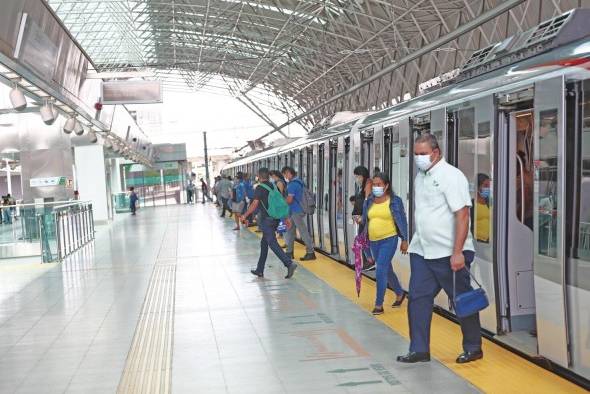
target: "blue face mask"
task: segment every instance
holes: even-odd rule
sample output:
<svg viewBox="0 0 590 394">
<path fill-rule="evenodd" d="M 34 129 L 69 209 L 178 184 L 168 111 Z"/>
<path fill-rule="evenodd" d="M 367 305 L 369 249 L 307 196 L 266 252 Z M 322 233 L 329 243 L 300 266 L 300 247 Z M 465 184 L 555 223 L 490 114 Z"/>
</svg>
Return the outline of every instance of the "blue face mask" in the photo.
<svg viewBox="0 0 590 394">
<path fill-rule="evenodd" d="M 377 186 L 373 186 L 372 188 L 372 192 L 375 197 L 380 197 L 384 195 L 384 187 Z"/>
<path fill-rule="evenodd" d="M 487 200 L 490 198 L 491 192 L 490 188 L 481 188 L 479 193 L 481 197 Z"/>
<path fill-rule="evenodd" d="M 274 184 L 276 183 L 275 179 L 274 178 L 270 178 L 269 181 Z"/>
</svg>

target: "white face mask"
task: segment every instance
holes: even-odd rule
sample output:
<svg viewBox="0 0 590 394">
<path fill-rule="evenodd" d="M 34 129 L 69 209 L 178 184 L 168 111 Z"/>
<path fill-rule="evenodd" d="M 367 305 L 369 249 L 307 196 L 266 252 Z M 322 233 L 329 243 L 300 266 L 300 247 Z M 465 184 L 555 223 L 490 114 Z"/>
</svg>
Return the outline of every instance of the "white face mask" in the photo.
<svg viewBox="0 0 590 394">
<path fill-rule="evenodd" d="M 430 155 L 415 155 L 414 157 L 415 163 L 418 169 L 425 172 L 432 166 L 432 162 L 430 158 Z"/>
<path fill-rule="evenodd" d="M 361 176 L 356 176 L 356 184 L 361 187 L 362 187 L 363 182 L 364 178 Z"/>
</svg>

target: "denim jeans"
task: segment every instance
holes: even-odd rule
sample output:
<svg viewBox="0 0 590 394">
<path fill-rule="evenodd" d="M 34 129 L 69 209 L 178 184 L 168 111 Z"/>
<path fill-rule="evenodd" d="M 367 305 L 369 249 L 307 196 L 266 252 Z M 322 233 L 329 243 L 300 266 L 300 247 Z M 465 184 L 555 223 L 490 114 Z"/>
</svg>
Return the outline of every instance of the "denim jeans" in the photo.
<svg viewBox="0 0 590 394">
<path fill-rule="evenodd" d="M 376 265 L 376 274 L 377 288 L 375 306 L 383 306 L 385 292 L 388 284 L 390 285 L 396 295 L 400 295 L 403 294 L 403 290 L 399 281 L 392 267 L 392 260 L 397 248 L 398 238 L 396 235 L 379 241 L 370 241 L 370 247 L 372 255 Z"/>
<path fill-rule="evenodd" d="M 279 221 L 270 217 L 266 217 L 258 223 L 258 227 L 262 232 L 262 236 L 260 244 L 260 255 L 256 270 L 259 274 L 264 272 L 269 247 L 273 252 L 286 267 L 288 267 L 292 264 L 291 260 L 279 245 L 275 234 Z"/>
</svg>

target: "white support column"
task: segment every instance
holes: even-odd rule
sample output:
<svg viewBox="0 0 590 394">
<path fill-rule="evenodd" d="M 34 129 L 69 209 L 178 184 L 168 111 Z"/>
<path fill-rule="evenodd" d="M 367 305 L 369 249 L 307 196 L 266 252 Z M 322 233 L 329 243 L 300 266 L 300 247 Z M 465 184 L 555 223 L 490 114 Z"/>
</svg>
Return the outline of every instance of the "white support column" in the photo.
<svg viewBox="0 0 590 394">
<path fill-rule="evenodd" d="M 12 195 L 12 189 L 11 170 L 9 165 L 9 161 L 8 159 L 4 159 L 6 160 L 6 168 L 5 166 L 6 171 L 7 185 L 7 190 L 8 194 Z"/>
<path fill-rule="evenodd" d="M 104 152 L 102 145 L 90 145 L 74 147 L 77 185 L 81 200 L 87 201 L 91 201 L 93 206 L 94 221 L 99 222 L 108 222 L 108 210 L 106 176 Z"/>
</svg>

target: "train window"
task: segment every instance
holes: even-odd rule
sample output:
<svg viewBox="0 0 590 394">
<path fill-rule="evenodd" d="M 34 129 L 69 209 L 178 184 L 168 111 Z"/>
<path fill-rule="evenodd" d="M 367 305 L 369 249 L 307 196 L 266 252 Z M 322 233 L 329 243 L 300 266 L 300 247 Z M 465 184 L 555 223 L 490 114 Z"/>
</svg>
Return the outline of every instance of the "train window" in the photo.
<svg viewBox="0 0 590 394">
<path fill-rule="evenodd" d="M 557 222 L 558 192 L 557 188 L 558 184 L 558 143 L 557 110 L 540 111 L 539 118 L 539 134 L 537 158 L 535 165 L 537 168 L 537 183 L 539 188 L 538 195 L 538 253 L 542 255 L 553 257 L 557 257 Z"/>
<path fill-rule="evenodd" d="M 578 231 L 577 248 L 577 258 L 590 262 L 590 96 L 582 102 L 582 130 L 580 142 L 581 146 L 580 158 L 578 163 L 580 176 L 579 191 L 579 211 L 577 215 L 577 227 Z M 586 80 L 585 87 L 585 94 L 590 94 L 590 83 Z"/>
</svg>

